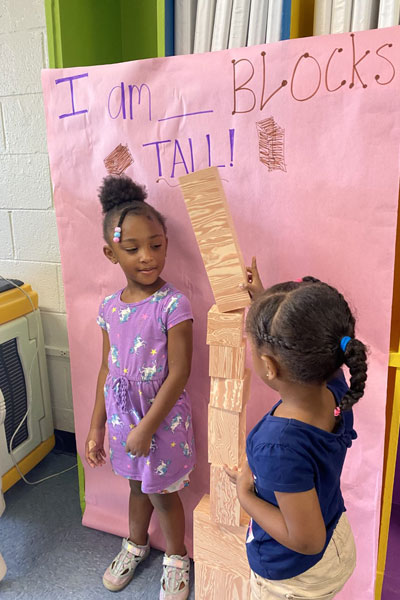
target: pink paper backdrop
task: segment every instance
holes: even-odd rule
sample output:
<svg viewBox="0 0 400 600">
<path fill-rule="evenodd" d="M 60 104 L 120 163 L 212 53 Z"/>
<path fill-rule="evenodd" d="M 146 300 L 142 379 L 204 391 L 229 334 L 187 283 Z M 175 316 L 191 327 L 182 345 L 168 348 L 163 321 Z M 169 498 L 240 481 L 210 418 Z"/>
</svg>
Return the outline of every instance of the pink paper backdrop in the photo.
<svg viewBox="0 0 400 600">
<path fill-rule="evenodd" d="M 120 143 L 127 144 L 135 162 L 125 172 L 148 187 L 150 201 L 167 216 L 170 242 L 165 276 L 191 297 L 195 318 L 195 352 L 189 390 L 192 400 L 199 462 L 190 487 L 183 492 L 187 518 L 187 543 L 191 546 L 193 508 L 210 487 L 207 454 L 208 352 L 206 344 L 206 315 L 213 299 L 176 178 L 185 173 L 212 165 L 219 167 L 245 260 L 256 254 L 265 285 L 310 274 L 322 278 L 339 287 L 355 308 L 358 319 L 358 334 L 370 347 L 370 371 L 366 395 L 354 411 L 359 438 L 349 453 L 343 477 L 343 490 L 358 548 L 358 567 L 339 599 L 372 598 L 377 551 L 383 452 L 386 387 L 399 172 L 399 93 L 400 27 L 359 33 L 293 40 L 270 45 L 199 55 L 154 59 L 111 65 L 43 71 L 49 151 L 60 240 L 67 307 L 77 442 L 81 458 L 92 409 L 101 350 L 101 334 L 95 322 L 99 300 L 125 283 L 119 270 L 103 257 L 100 208 L 96 192 L 106 171 L 102 160 Z M 83 524 L 126 536 L 128 483 L 112 474 L 109 465 L 97 470 L 86 469 L 86 508 Z M 278 161 L 275 150 L 269 157 L 271 164 L 260 161 L 256 122 L 271 117 L 283 131 L 285 171 L 271 168 Z M 277 398 L 254 378 L 248 412 L 248 429 L 254 425 Z M 152 544 L 164 546 L 156 523 L 152 529 Z"/>
</svg>

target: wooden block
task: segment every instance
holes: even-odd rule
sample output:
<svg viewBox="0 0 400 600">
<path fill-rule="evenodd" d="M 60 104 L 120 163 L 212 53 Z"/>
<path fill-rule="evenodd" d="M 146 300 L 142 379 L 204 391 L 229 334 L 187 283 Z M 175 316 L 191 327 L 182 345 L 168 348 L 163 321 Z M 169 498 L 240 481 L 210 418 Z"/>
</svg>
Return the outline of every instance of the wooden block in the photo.
<svg viewBox="0 0 400 600">
<path fill-rule="evenodd" d="M 238 413 L 230 412 L 209 406 L 208 411 L 208 461 L 214 465 L 240 466 L 242 464 L 245 454 L 246 424 L 246 415 L 245 411 Z"/>
<path fill-rule="evenodd" d="M 239 347 L 243 340 L 244 310 L 228 312 L 220 312 L 215 304 L 214 304 L 208 313 L 207 328 L 207 338 L 206 343 L 210 345 L 232 346 Z"/>
<path fill-rule="evenodd" d="M 211 465 L 210 474 L 210 514 L 212 521 L 224 525 L 239 526 L 241 521 L 241 508 L 236 491 L 236 486 L 232 484 L 222 466 Z"/>
<path fill-rule="evenodd" d="M 206 563 L 195 561 L 195 596 L 196 600 L 250 600 L 250 581 L 249 577 L 244 577 Z"/>
<path fill-rule="evenodd" d="M 235 412 L 241 412 L 246 405 L 250 394 L 251 370 L 245 369 L 244 379 L 231 379 L 211 377 L 210 388 L 210 405 L 214 407 Z"/>
<path fill-rule="evenodd" d="M 209 345 L 209 376 L 214 377 L 233 379 L 243 379 L 245 368 L 246 346 L 246 342 L 244 339 L 240 347 L 222 346 Z"/>
<path fill-rule="evenodd" d="M 222 569 L 227 572 L 248 579 L 250 574 L 250 568 L 247 559 L 245 544 L 248 522 L 244 521 L 239 527 L 218 524 L 212 521 L 210 514 L 210 499 L 207 494 L 202 499 L 194 511 L 194 561 L 205 564 L 209 564 L 218 569 Z"/>
<path fill-rule="evenodd" d="M 247 281 L 247 273 L 238 242 L 232 219 L 217 168 L 212 167 L 178 178 L 192 225 L 214 295 L 218 309 L 222 312 L 244 308 L 250 304 L 249 294 L 239 288 L 239 284 Z"/>
<path fill-rule="evenodd" d="M 240 505 L 237 495 L 236 488 L 231 482 L 225 472 L 222 466 L 215 465 L 211 465 L 210 472 L 210 516 L 212 521 L 222 525 L 239 526 L 243 523 L 250 522 L 250 517 Z"/>
</svg>

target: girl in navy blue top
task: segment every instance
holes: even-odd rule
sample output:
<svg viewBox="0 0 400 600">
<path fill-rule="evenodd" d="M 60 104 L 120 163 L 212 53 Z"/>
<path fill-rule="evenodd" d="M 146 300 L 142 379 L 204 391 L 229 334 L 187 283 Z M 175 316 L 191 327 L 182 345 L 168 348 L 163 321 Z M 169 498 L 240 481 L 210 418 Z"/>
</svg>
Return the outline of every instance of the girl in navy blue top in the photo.
<svg viewBox="0 0 400 600">
<path fill-rule="evenodd" d="M 248 289 L 253 297 L 246 324 L 253 352 L 254 369 L 264 382 L 279 393 L 281 399 L 252 430 L 247 439 L 247 462 L 240 472 L 235 468 L 225 470 L 236 485 L 239 501 L 251 518 L 246 545 L 251 574 L 252 599 L 299 598 L 322 600 L 333 599 L 355 569 L 355 547 L 340 487 L 340 478 L 347 450 L 357 436 L 353 428 L 352 406 L 363 396 L 367 374 L 366 351 L 364 344 L 355 338 L 355 320 L 344 297 L 334 288 L 311 277 L 275 285 L 264 292 L 253 260 Z M 350 371 L 350 387 L 346 382 L 341 368 L 345 364 Z"/>
</svg>

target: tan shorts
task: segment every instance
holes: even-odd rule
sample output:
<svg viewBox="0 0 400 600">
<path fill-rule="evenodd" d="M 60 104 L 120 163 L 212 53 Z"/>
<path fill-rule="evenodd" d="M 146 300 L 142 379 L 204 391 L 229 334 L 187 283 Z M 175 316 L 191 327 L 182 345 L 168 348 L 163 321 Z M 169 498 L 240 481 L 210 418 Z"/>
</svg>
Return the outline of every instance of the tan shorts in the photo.
<svg viewBox="0 0 400 600">
<path fill-rule="evenodd" d="M 354 539 L 346 514 L 343 513 L 336 527 L 324 554 L 318 563 L 298 576 L 282 580 L 267 580 L 251 571 L 251 600 L 332 600 L 342 588 L 353 572 L 356 564 L 356 553 Z"/>
</svg>

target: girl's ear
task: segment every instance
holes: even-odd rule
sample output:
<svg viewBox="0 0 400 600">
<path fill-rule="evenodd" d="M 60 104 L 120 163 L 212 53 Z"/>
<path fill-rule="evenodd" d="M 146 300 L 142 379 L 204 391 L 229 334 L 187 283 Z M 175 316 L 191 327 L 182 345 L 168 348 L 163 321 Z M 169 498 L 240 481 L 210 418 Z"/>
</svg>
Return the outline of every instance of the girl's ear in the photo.
<svg viewBox="0 0 400 600">
<path fill-rule="evenodd" d="M 279 370 L 279 366 L 277 362 L 274 358 L 269 356 L 265 354 L 259 355 L 265 366 L 265 376 L 268 381 L 274 381 L 278 376 Z"/>
<path fill-rule="evenodd" d="M 110 246 L 109 245 L 105 245 L 104 247 L 103 245 L 103 252 L 107 259 L 111 261 L 113 264 L 117 264 L 118 261 L 116 257 L 115 256 L 114 252 Z"/>
</svg>

